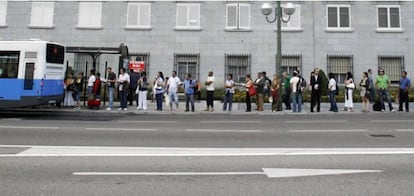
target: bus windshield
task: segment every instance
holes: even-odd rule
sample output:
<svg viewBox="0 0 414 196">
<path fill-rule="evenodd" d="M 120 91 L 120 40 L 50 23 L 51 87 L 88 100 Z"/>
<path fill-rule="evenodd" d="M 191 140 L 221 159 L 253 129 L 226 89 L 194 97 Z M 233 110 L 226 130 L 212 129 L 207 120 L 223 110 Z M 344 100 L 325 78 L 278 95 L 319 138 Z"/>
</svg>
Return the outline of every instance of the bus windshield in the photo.
<svg viewBox="0 0 414 196">
<path fill-rule="evenodd" d="M 17 78 L 18 73 L 19 61 L 20 52 L 18 51 L 0 51 L 0 78 Z"/>
<path fill-rule="evenodd" d="M 64 58 L 65 52 L 64 47 L 59 45 L 53 44 L 47 44 L 46 57 L 46 62 L 50 63 L 63 64 L 64 62 Z"/>
</svg>

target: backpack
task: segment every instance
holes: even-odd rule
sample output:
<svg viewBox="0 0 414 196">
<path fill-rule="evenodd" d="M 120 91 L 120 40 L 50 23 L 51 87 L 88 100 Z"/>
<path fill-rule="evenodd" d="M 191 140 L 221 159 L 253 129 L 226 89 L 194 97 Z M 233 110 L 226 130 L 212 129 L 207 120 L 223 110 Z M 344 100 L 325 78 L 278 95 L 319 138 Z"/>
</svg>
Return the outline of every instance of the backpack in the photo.
<svg viewBox="0 0 414 196">
<path fill-rule="evenodd" d="M 198 91 L 198 86 L 197 82 L 198 84 L 197 80 L 191 80 L 190 81 L 190 85 L 194 85 L 196 86 L 192 87 L 194 91 L 194 93 Z M 192 82 L 194 81 L 194 83 Z"/>
<path fill-rule="evenodd" d="M 297 88 L 296 92 L 299 93 L 303 93 L 305 89 L 307 84 L 305 79 L 301 77 L 299 77 L 299 80 L 296 87 L 297 87 L 296 90 Z"/>
</svg>

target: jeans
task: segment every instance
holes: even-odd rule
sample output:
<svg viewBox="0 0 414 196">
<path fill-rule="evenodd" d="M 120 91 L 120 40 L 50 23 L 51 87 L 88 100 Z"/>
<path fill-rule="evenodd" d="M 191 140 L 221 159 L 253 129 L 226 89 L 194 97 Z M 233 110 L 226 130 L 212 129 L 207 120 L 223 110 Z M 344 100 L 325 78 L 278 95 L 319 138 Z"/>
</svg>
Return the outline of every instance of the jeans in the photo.
<svg viewBox="0 0 414 196">
<path fill-rule="evenodd" d="M 302 112 L 302 95 L 303 94 L 294 92 L 293 94 L 292 92 L 292 112 Z"/>
<path fill-rule="evenodd" d="M 391 99 L 389 93 L 387 89 L 380 89 L 378 90 L 380 101 L 381 107 L 384 111 L 385 110 L 384 99 L 387 99 L 388 105 L 391 112 L 393 109 Z"/>
<path fill-rule="evenodd" d="M 169 92 L 168 94 L 170 101 L 170 105 L 172 108 L 172 104 L 175 103 L 175 104 L 178 108 L 179 102 L 179 100 L 177 92 Z"/>
<path fill-rule="evenodd" d="M 408 92 L 404 92 L 404 89 L 400 89 L 399 96 L 399 110 L 402 111 L 404 102 L 405 104 L 405 111 L 408 112 L 409 112 L 409 101 Z"/>
<path fill-rule="evenodd" d="M 119 91 L 121 106 L 122 109 L 127 108 L 127 101 L 128 91 Z"/>
<path fill-rule="evenodd" d="M 189 111 L 189 103 L 191 103 L 191 111 L 195 112 L 193 111 L 195 111 L 194 102 L 194 94 L 186 94 L 186 111 Z"/>
<path fill-rule="evenodd" d="M 158 93 L 157 92 L 156 97 L 157 110 L 162 111 L 163 99 L 163 93 Z"/>
<path fill-rule="evenodd" d="M 311 95 L 311 107 L 310 109 L 312 113 L 313 111 L 316 103 L 317 110 L 319 113 L 320 109 L 320 104 L 321 98 L 321 94 L 319 90 L 312 90 Z"/>
<path fill-rule="evenodd" d="M 114 88 L 112 87 L 108 87 L 108 91 L 109 101 L 109 108 L 112 108 L 113 107 L 114 93 Z"/>
<path fill-rule="evenodd" d="M 214 104 L 214 91 L 207 91 L 207 107 L 210 107 L 210 105 L 213 110 Z"/>
<path fill-rule="evenodd" d="M 335 89 L 334 91 L 330 91 L 329 93 L 330 105 L 330 111 L 337 112 L 338 112 L 338 110 L 336 100 L 336 92 L 337 92 Z"/>
<path fill-rule="evenodd" d="M 250 95 L 248 91 L 246 91 L 246 101 L 245 99 L 246 103 L 246 111 L 249 112 L 251 111 L 251 99 Z"/>
<path fill-rule="evenodd" d="M 285 90 L 285 94 L 283 96 L 283 103 L 284 103 L 287 110 L 291 109 L 290 98 L 291 91 L 290 88 L 286 88 Z"/>
<path fill-rule="evenodd" d="M 226 111 L 227 107 L 228 104 L 228 110 L 231 111 L 232 109 L 232 105 L 233 93 L 226 93 L 225 98 L 224 96 L 223 111 Z"/>
<path fill-rule="evenodd" d="M 369 100 L 372 104 L 373 103 L 375 102 L 375 88 L 370 88 L 369 91 L 370 91 Z"/>
</svg>

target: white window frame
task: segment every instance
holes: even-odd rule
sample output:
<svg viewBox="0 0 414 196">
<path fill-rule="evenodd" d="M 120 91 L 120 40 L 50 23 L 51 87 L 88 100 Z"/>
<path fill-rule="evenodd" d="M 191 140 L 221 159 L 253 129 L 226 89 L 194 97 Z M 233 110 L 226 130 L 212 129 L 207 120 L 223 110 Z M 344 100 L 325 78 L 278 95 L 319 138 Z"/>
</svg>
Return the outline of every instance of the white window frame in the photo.
<svg viewBox="0 0 414 196">
<path fill-rule="evenodd" d="M 0 0 L 0 28 L 5 27 L 9 26 L 7 24 L 7 11 L 8 1 L 6 0 Z"/>
<path fill-rule="evenodd" d="M 79 2 L 78 17 L 78 24 L 76 27 L 76 28 L 81 29 L 101 29 L 103 28 L 102 21 L 102 14 L 103 2 L 89 2 L 81 1 Z M 89 21 L 85 23 L 84 21 L 83 23 L 84 18 L 81 18 L 82 16 L 85 17 L 85 16 L 81 14 L 85 14 L 86 13 L 81 13 L 83 10 L 94 14 L 93 17 L 90 16 L 87 18 Z M 82 6 L 88 6 L 86 5 L 93 6 L 91 5 L 97 6 L 96 8 L 100 11 L 93 11 L 87 10 L 91 8 L 86 9 Z M 96 19 L 97 22 L 99 19 L 99 24 L 91 24 L 92 22 L 90 21 L 95 19 Z M 95 17 L 98 17 L 96 18 L 92 18 Z M 85 15 L 88 16 L 88 14 Z"/>
<path fill-rule="evenodd" d="M 37 2 L 32 2 L 31 14 L 31 18 L 29 26 L 29 28 L 54 28 L 54 14 L 55 2 L 45 2 L 35 1 Z M 36 16 L 36 11 L 40 13 L 41 14 L 40 16 Z M 37 23 L 36 20 L 40 21 L 42 22 Z M 50 5 L 50 11 L 48 8 Z M 34 10 L 36 9 L 41 9 L 39 10 Z M 47 20 L 52 19 L 49 21 Z M 38 17 L 40 18 L 35 18 Z"/>
<path fill-rule="evenodd" d="M 230 4 L 226 4 L 226 25 L 225 30 L 228 31 L 252 31 L 251 24 L 251 5 L 248 3 L 228 3 Z M 242 26 L 241 23 L 240 11 L 242 7 L 247 7 L 249 11 L 248 12 L 248 25 L 246 26 Z M 229 22 L 229 7 L 236 7 L 236 26 L 228 26 Z"/>
<path fill-rule="evenodd" d="M 405 30 L 402 28 L 401 11 L 401 6 L 399 5 L 377 5 L 376 10 L 377 26 L 376 31 L 379 32 L 402 32 Z M 398 8 L 399 12 L 399 21 L 400 27 L 391 27 L 391 21 L 390 12 L 390 8 Z M 387 10 L 387 21 L 388 27 L 379 27 L 379 8 L 386 8 Z"/>
<path fill-rule="evenodd" d="M 176 6 L 176 26 L 173 28 L 176 30 L 188 30 L 192 31 L 197 30 L 202 30 L 200 18 L 201 12 L 200 6 L 201 7 L 200 3 L 177 3 Z M 178 25 L 179 21 L 179 7 L 186 7 L 187 11 L 186 10 L 187 15 L 186 20 L 186 24 L 187 25 L 181 26 Z M 198 24 L 199 25 L 193 26 L 189 23 L 193 22 L 190 19 L 190 11 L 191 7 L 197 7 L 194 9 L 198 9 L 198 15 L 197 20 Z"/>
<path fill-rule="evenodd" d="M 148 30 L 152 29 L 151 22 L 151 3 L 128 3 L 127 6 L 127 10 L 126 23 L 125 29 Z M 131 13 L 132 6 L 137 6 L 137 10 L 135 10 L 137 13 L 137 24 L 130 24 L 129 21 L 129 17 Z M 149 13 L 147 24 L 141 24 L 141 11 L 144 9 L 146 9 L 145 6 L 148 6 L 148 15 Z"/>
<path fill-rule="evenodd" d="M 302 17 L 301 14 L 301 5 L 297 4 L 294 4 L 295 10 L 294 14 L 290 16 L 291 18 L 294 17 L 296 18 L 297 17 L 299 21 L 299 25 L 297 26 L 291 26 L 291 19 L 286 23 L 282 22 L 282 31 L 303 31 L 302 25 L 301 22 Z M 284 12 L 282 16 L 282 17 L 287 19 L 288 17 Z M 282 10 L 285 5 L 286 4 L 284 4 L 280 6 L 282 6 Z M 275 28 L 275 32 L 277 29 L 278 28 Z"/>
<path fill-rule="evenodd" d="M 326 8 L 326 29 L 324 29 L 328 32 L 351 32 L 353 31 L 352 24 L 352 17 L 351 6 L 349 5 L 327 5 Z M 340 8 L 348 8 L 349 13 L 348 14 L 349 20 L 349 27 L 341 27 L 341 21 Z M 337 12 L 337 27 L 329 27 L 329 8 L 336 8 Z"/>
</svg>

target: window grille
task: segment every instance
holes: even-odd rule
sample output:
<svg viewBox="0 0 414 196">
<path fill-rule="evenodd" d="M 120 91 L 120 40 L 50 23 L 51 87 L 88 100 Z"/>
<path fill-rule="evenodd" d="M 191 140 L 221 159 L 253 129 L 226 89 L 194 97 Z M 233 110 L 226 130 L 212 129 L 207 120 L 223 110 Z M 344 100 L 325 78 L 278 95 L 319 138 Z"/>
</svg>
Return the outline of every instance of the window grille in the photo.
<svg viewBox="0 0 414 196">
<path fill-rule="evenodd" d="M 404 69 L 404 56 L 378 56 L 378 70 L 381 69 L 383 69 L 385 73 L 389 78 L 392 84 L 393 83 L 398 83 L 400 79 L 401 73 Z"/>
<path fill-rule="evenodd" d="M 245 78 L 246 74 L 250 74 L 251 68 L 251 55 L 249 54 L 225 54 L 225 77 L 226 79 L 228 74 L 232 74 L 233 76 L 233 80 L 236 82 L 245 82 Z"/>
<path fill-rule="evenodd" d="M 192 75 L 192 79 L 199 80 L 200 56 L 199 54 L 174 54 L 174 69 L 177 73 L 177 75 L 182 81 L 185 80 L 185 75 L 186 73 L 190 73 Z"/>
<path fill-rule="evenodd" d="M 327 58 L 327 73 L 325 74 L 333 73 L 339 84 L 341 84 L 346 78 L 346 73 L 349 72 L 353 73 L 353 56 L 351 55 L 328 55 Z"/>
<path fill-rule="evenodd" d="M 293 71 L 297 70 L 298 71 L 302 74 L 302 55 L 298 54 L 290 54 L 288 55 L 282 55 L 282 59 L 281 72 L 286 72 L 291 75 L 292 75 Z"/>
</svg>

